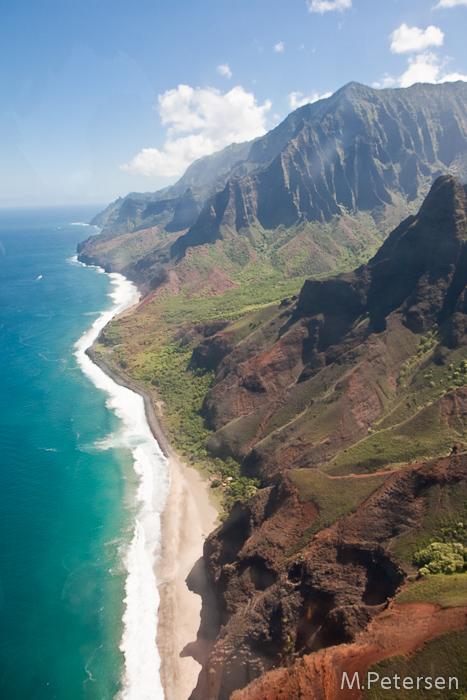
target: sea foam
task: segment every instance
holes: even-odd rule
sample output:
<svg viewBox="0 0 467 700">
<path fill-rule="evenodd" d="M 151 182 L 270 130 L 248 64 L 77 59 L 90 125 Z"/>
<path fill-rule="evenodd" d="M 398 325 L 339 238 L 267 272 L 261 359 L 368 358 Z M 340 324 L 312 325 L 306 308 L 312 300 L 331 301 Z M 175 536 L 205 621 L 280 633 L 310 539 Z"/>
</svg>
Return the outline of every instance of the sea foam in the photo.
<svg viewBox="0 0 467 700">
<path fill-rule="evenodd" d="M 114 304 L 110 310 L 101 314 L 76 345 L 76 357 L 81 368 L 97 388 L 105 391 L 108 397 L 105 405 L 121 419 L 122 427 L 118 432 L 99 442 L 96 447 L 102 450 L 118 447 L 128 448 L 132 454 L 139 483 L 136 494 L 136 505 L 132 539 L 123 561 L 126 570 L 124 626 L 120 647 L 125 659 L 125 667 L 119 700 L 161 700 L 165 697 L 159 675 L 160 657 L 156 646 L 157 618 L 159 595 L 154 570 L 154 565 L 160 548 L 161 536 L 161 517 L 166 501 L 170 479 L 167 461 L 150 430 L 146 420 L 143 398 L 138 394 L 117 384 L 92 362 L 84 352 L 90 347 L 106 324 L 117 314 L 127 309 L 137 301 L 138 293 L 133 284 L 121 275 L 112 272 L 110 276 L 113 287 L 111 294 Z"/>
</svg>

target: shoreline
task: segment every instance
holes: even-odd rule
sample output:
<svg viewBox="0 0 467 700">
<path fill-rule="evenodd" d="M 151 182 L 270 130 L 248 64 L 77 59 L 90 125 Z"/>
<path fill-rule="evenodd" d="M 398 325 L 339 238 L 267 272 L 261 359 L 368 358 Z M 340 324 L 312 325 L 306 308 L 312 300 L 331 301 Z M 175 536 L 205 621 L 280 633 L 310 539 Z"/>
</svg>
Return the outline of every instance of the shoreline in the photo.
<svg viewBox="0 0 467 700">
<path fill-rule="evenodd" d="M 205 538 L 215 529 L 219 513 L 209 498 L 209 486 L 197 470 L 186 465 L 173 449 L 163 430 L 155 409 L 153 399 L 148 391 L 115 370 L 90 347 L 86 352 L 91 361 L 116 383 L 138 394 L 143 398 L 147 423 L 169 464 L 170 484 L 168 496 L 161 518 L 161 536 L 160 551 L 154 567 L 160 599 L 156 642 L 161 660 L 160 675 L 166 700 L 187 700 L 196 686 L 202 665 L 190 655 L 189 648 L 194 648 L 196 657 L 202 663 L 207 656 L 207 649 L 201 640 L 197 642 L 201 619 L 201 609 L 203 602 L 209 598 L 210 593 L 202 563 L 194 568 L 202 556 Z M 196 589 L 196 593 L 189 589 L 186 580 L 190 573 L 190 588 Z"/>
<path fill-rule="evenodd" d="M 93 350 L 92 346 L 86 350 L 86 355 L 108 376 L 116 383 L 142 396 L 144 403 L 146 418 L 152 434 L 158 443 L 165 457 L 168 459 L 174 454 L 173 450 L 164 433 L 157 417 L 152 399 L 148 391 L 115 370 Z"/>
</svg>

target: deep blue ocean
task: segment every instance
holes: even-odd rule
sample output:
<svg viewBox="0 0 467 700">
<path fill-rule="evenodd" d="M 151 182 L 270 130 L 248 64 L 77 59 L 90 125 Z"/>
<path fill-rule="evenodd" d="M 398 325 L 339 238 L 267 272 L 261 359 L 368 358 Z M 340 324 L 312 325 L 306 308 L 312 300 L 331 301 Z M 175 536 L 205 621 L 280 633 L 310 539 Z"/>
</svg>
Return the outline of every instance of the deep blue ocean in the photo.
<svg viewBox="0 0 467 700">
<path fill-rule="evenodd" d="M 158 656 L 154 641 L 157 607 L 157 586 L 152 574 L 153 555 L 160 533 L 159 521 L 168 482 L 164 461 L 145 424 L 140 398 L 116 386 L 85 358 L 83 336 L 94 323 L 105 323 L 102 312 L 127 305 L 135 291 L 127 281 L 75 262 L 76 244 L 98 230 L 81 224 L 96 214 L 96 207 L 48 208 L 0 211 L 0 700 L 108 700 L 118 697 L 139 700 L 162 698 L 158 677 Z"/>
</svg>

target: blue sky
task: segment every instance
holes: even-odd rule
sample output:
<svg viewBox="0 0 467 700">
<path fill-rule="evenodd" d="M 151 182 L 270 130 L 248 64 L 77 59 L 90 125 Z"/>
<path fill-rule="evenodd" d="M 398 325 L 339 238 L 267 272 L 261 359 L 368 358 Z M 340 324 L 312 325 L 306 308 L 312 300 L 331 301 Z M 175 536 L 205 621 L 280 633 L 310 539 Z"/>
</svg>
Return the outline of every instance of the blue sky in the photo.
<svg viewBox="0 0 467 700">
<path fill-rule="evenodd" d="M 106 203 L 131 191 L 154 191 L 177 180 L 191 160 L 235 141 L 248 140 L 271 129 L 299 104 L 327 95 L 353 80 L 375 87 L 405 87 L 415 82 L 467 79 L 467 0 L 196 0 L 171 0 L 17 0 L 3 5 L 0 32 L 0 206 L 87 202 Z"/>
</svg>

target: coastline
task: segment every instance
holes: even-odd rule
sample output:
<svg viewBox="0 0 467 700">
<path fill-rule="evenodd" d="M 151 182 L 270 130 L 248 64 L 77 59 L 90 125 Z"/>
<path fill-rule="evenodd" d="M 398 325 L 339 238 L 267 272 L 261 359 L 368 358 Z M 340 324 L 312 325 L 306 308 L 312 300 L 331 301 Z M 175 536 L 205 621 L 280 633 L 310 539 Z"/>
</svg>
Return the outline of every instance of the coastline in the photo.
<svg viewBox="0 0 467 700">
<path fill-rule="evenodd" d="M 151 432 L 157 441 L 164 455 L 168 459 L 174 453 L 163 431 L 156 415 L 153 402 L 149 392 L 137 384 L 116 371 L 104 360 L 98 356 L 91 346 L 86 351 L 86 355 L 108 376 L 116 383 L 142 396 L 144 403 L 146 416 Z M 113 318 L 118 318 L 118 315 Z"/>
<path fill-rule="evenodd" d="M 196 567 L 195 580 L 189 583 L 197 592 L 192 592 L 188 587 L 186 579 L 202 555 L 205 537 L 215 528 L 219 513 L 210 500 L 208 485 L 194 468 L 187 466 L 175 452 L 167 439 L 155 410 L 153 399 L 148 391 L 112 368 L 90 348 L 85 352 L 91 360 L 116 383 L 138 394 L 143 398 L 147 423 L 169 464 L 170 476 L 170 485 L 166 503 L 161 520 L 161 549 L 154 568 L 160 597 L 160 603 L 158 612 L 157 647 L 161 658 L 160 675 L 166 700 L 187 700 L 196 685 L 201 668 L 200 663 L 183 650 L 196 641 L 200 625 L 202 601 L 209 593 L 202 565 Z M 196 646 L 196 657 L 202 662 L 207 655 L 202 643 Z"/>
</svg>

